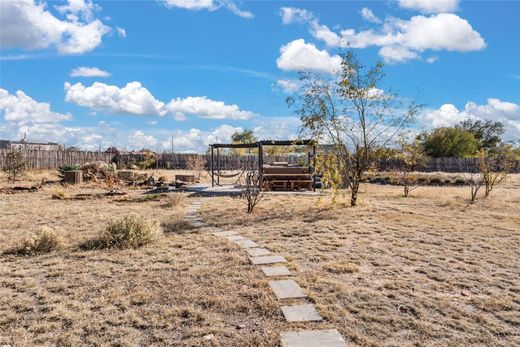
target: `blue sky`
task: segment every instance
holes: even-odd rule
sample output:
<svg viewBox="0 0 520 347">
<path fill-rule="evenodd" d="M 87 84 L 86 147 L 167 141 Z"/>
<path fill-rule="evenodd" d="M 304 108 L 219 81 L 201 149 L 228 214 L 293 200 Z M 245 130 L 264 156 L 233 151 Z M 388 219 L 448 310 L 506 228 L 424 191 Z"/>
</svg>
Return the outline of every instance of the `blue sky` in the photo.
<svg viewBox="0 0 520 347">
<path fill-rule="evenodd" d="M 161 150 L 169 149 L 172 135 L 176 151 L 204 151 L 208 143 L 228 140 L 233 132 L 240 128 L 253 128 L 260 139 L 296 137 L 299 122 L 285 105 L 285 97 L 298 91 L 297 70 L 316 71 L 332 77 L 338 65 L 338 53 L 349 45 L 366 62 L 385 61 L 386 78 L 381 89 L 396 88 L 404 98 L 414 98 L 420 90 L 420 102 L 427 104 L 416 125 L 416 129 L 453 124 L 465 118 L 501 120 L 507 127 L 507 140 L 518 140 L 520 136 L 520 41 L 519 2 L 436 0 L 366 1 L 238 1 L 225 0 L 90 1 L 86 0 L 53 1 L 1 0 L 0 5 L 0 139 L 20 139 L 26 132 L 28 140 L 57 142 L 89 149 L 105 148 L 111 145 L 129 149 L 151 148 Z"/>
</svg>

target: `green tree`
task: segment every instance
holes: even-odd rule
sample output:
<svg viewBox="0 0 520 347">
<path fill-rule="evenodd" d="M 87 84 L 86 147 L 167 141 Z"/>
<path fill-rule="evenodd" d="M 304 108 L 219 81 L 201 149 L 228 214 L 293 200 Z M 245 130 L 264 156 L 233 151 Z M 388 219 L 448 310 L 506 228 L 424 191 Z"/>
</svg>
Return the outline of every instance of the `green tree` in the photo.
<svg viewBox="0 0 520 347">
<path fill-rule="evenodd" d="M 303 85 L 301 95 L 296 98 L 289 98 L 288 101 L 302 121 L 302 134 L 315 140 L 333 143 L 333 153 L 325 160 L 322 169 L 332 168 L 341 172 L 341 181 L 337 183 L 351 189 L 351 206 L 356 206 L 360 184 L 364 174 L 375 164 L 376 154 L 386 146 L 413 121 L 421 106 L 413 102 L 404 105 L 404 100 L 396 93 L 390 90 L 383 91 L 379 87 L 384 76 L 383 65 L 380 61 L 373 66 L 364 65 L 351 50 L 342 55 L 342 65 L 341 74 L 337 79 L 304 72 L 299 74 Z M 330 160 L 337 161 L 333 164 Z"/>
<path fill-rule="evenodd" d="M 236 131 L 236 132 L 232 134 L 231 139 L 233 144 L 243 144 L 254 143 L 258 141 L 258 140 L 254 134 L 252 129 L 245 129 L 241 131 Z M 234 148 L 229 152 L 240 155 L 244 155 L 250 153 L 251 153 L 251 148 Z"/>
<path fill-rule="evenodd" d="M 250 143 L 254 143 L 258 141 L 255 135 L 254 134 L 252 129 L 244 129 L 244 130 L 233 133 L 231 137 L 232 143 L 237 144 Z"/>
<path fill-rule="evenodd" d="M 504 124 L 498 121 L 496 122 L 489 120 L 484 121 L 480 120 L 467 119 L 459 123 L 456 127 L 471 132 L 474 136 L 478 143 L 478 150 L 492 150 L 497 148 L 502 142 L 502 136 L 505 132 Z"/>
<path fill-rule="evenodd" d="M 441 157 L 453 157 L 462 158 L 474 156 L 478 149 L 478 142 L 472 132 L 463 129 L 459 127 L 442 127 L 431 130 L 431 132 L 424 132 L 418 136 L 418 140 L 427 156 L 438 158 Z"/>
</svg>

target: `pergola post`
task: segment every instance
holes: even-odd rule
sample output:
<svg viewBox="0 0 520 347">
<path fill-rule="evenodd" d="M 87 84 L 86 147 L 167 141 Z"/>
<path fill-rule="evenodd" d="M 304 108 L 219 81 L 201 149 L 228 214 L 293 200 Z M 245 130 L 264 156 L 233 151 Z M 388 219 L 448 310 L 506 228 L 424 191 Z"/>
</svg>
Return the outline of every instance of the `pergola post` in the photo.
<svg viewBox="0 0 520 347">
<path fill-rule="evenodd" d="M 313 141 L 313 164 L 312 168 L 313 182 L 313 190 L 315 193 L 316 189 L 316 145 Z"/>
<path fill-rule="evenodd" d="M 211 173 L 212 187 L 214 187 L 214 148 L 211 144 L 211 163 L 210 161 L 211 169 Z"/>
<path fill-rule="evenodd" d="M 220 148 L 217 148 L 217 185 L 221 186 L 220 185 Z"/>
</svg>

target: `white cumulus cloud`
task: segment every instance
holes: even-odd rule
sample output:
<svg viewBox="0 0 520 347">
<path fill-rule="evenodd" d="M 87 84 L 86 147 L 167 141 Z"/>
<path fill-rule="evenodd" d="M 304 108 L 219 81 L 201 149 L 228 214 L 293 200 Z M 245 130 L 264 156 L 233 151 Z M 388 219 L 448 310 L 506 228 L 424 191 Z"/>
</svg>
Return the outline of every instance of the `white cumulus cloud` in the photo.
<svg viewBox="0 0 520 347">
<path fill-rule="evenodd" d="M 293 7 L 281 7 L 280 10 L 280 15 L 282 18 L 282 23 L 286 25 L 296 23 L 301 23 L 309 21 L 315 18 L 314 17 L 313 13 L 305 9 L 301 9 Z"/>
<path fill-rule="evenodd" d="M 66 81 L 64 88 L 66 93 L 65 100 L 78 105 L 88 107 L 97 111 L 104 111 L 113 114 L 153 115 L 164 116 L 166 113 L 165 104 L 154 97 L 149 90 L 142 86 L 140 82 L 129 82 L 126 86 L 121 88 L 117 86 L 96 82 L 91 87 L 86 87 L 81 83 L 71 84 Z"/>
<path fill-rule="evenodd" d="M 30 0 L 5 0 L 0 2 L 0 47 L 4 49 L 19 48 L 28 50 L 43 49 L 55 46 L 60 54 L 78 54 L 91 51 L 101 44 L 103 36 L 110 32 L 110 28 L 94 17 L 93 12 L 97 7 L 91 1 L 75 0 L 69 0 L 64 6 L 56 6 L 57 11 L 65 18 L 60 19 L 47 9 L 47 2 Z"/>
<path fill-rule="evenodd" d="M 373 12 L 373 11 L 368 8 L 364 7 L 363 9 L 362 7 L 361 13 L 360 11 L 362 17 L 367 21 L 373 23 L 381 23 L 381 21 Z"/>
<path fill-rule="evenodd" d="M 109 77 L 111 74 L 108 72 L 100 69 L 96 67 L 78 67 L 74 69 L 69 72 L 70 77 Z"/>
<path fill-rule="evenodd" d="M 305 10 L 291 8 L 290 15 L 282 11 L 282 21 L 287 24 L 299 21 L 308 22 L 310 32 L 313 37 L 324 42 L 328 47 L 347 47 L 363 49 L 372 46 L 381 47 L 379 53 L 384 60 L 391 63 L 405 62 L 414 59 L 420 59 L 422 53 L 428 50 L 439 51 L 470 52 L 484 49 L 486 44 L 480 33 L 475 30 L 468 21 L 453 13 L 440 13 L 427 16 L 421 15 L 416 15 L 407 20 L 391 17 L 387 17 L 383 22 L 379 23 L 377 28 L 360 31 L 349 28 L 337 32 L 332 30 L 326 25 L 320 24 L 317 18 L 311 13 Z M 361 13 L 366 19 L 370 18 L 375 23 L 377 18 L 367 9 Z M 298 15 L 302 10 L 305 15 Z"/>
<path fill-rule="evenodd" d="M 116 27 L 116 30 L 119 36 L 123 38 L 125 38 L 127 34 L 126 31 L 126 29 L 120 27 Z"/>
<path fill-rule="evenodd" d="M 304 39 L 298 39 L 288 43 L 280 48 L 280 55 L 277 60 L 277 67 L 286 71 L 308 71 L 323 72 L 333 74 L 341 70 L 341 57 L 338 55 L 330 55 L 327 51 L 318 49 L 314 44 L 305 42 Z"/>
<path fill-rule="evenodd" d="M 177 118 L 183 119 L 188 114 L 195 115 L 202 118 L 215 119 L 230 119 L 245 120 L 249 119 L 253 116 L 253 112 L 241 110 L 237 104 L 228 105 L 221 101 L 211 100 L 205 96 L 197 97 L 193 97 L 189 97 L 172 99 L 167 105 L 166 108 Z"/>
<path fill-rule="evenodd" d="M 300 81 L 299 80 L 289 79 L 279 79 L 281 80 L 277 80 L 276 85 L 280 88 L 285 92 L 290 94 L 295 92 L 299 90 L 300 89 L 302 85 Z"/>
<path fill-rule="evenodd" d="M 63 114 L 52 111 L 49 103 L 39 102 L 33 99 L 20 90 L 14 94 L 10 94 L 7 90 L 0 88 L 0 110 L 4 115 L 5 122 L 15 122 L 19 124 L 30 124 L 55 123 L 72 119 L 72 115 L 69 113 Z"/>
<path fill-rule="evenodd" d="M 179 8 L 196 11 L 201 10 L 206 10 L 213 11 L 217 9 L 222 7 L 227 9 L 233 13 L 241 17 L 246 18 L 253 18 L 254 16 L 251 12 L 244 10 L 240 9 L 236 4 L 234 0 L 162 0 L 165 6 L 169 8 Z"/>
<path fill-rule="evenodd" d="M 460 0 L 399 0 L 399 5 L 400 7 L 425 13 L 431 13 L 452 12 L 456 11 L 458 7 Z"/>
</svg>

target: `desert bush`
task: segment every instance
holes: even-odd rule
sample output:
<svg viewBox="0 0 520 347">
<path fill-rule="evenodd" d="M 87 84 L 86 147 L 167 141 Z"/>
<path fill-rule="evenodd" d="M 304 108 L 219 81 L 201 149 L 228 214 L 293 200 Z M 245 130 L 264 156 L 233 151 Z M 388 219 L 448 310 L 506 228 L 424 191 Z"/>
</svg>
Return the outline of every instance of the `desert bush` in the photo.
<svg viewBox="0 0 520 347">
<path fill-rule="evenodd" d="M 466 182 L 464 178 L 460 177 L 457 177 L 456 179 L 455 177 L 454 184 L 458 186 L 462 186 L 465 185 Z"/>
<path fill-rule="evenodd" d="M 434 185 L 436 186 L 441 185 L 442 181 L 441 177 L 435 176 L 430 178 L 429 183 L 430 185 Z"/>
<path fill-rule="evenodd" d="M 165 207 L 171 208 L 176 207 L 182 204 L 184 200 L 184 195 L 180 193 L 172 193 L 172 194 L 168 196 L 166 200 Z"/>
<path fill-rule="evenodd" d="M 29 238 L 24 240 L 19 246 L 7 252 L 9 253 L 21 255 L 38 255 L 52 252 L 63 248 L 64 243 L 62 238 L 56 234 L 54 230 L 48 227 L 43 227 L 42 229 L 34 234 Z"/>
<path fill-rule="evenodd" d="M 3 171 L 8 175 L 8 179 L 14 181 L 18 177 L 25 172 L 26 166 L 26 162 L 21 151 L 15 150 L 11 150 L 6 154 L 5 161 Z"/>
<path fill-rule="evenodd" d="M 134 215 L 130 215 L 118 220 L 111 222 L 106 229 L 99 236 L 99 238 L 92 243 L 92 248 L 117 248 L 121 249 L 128 248 L 138 248 L 152 242 L 159 237 L 162 232 L 157 223 L 148 220 L 142 217 Z"/>
<path fill-rule="evenodd" d="M 144 158 L 143 160 L 136 163 L 137 166 L 142 170 L 150 169 L 157 165 L 157 155 L 153 152 L 149 150 L 146 150 L 144 154 Z"/>
</svg>

